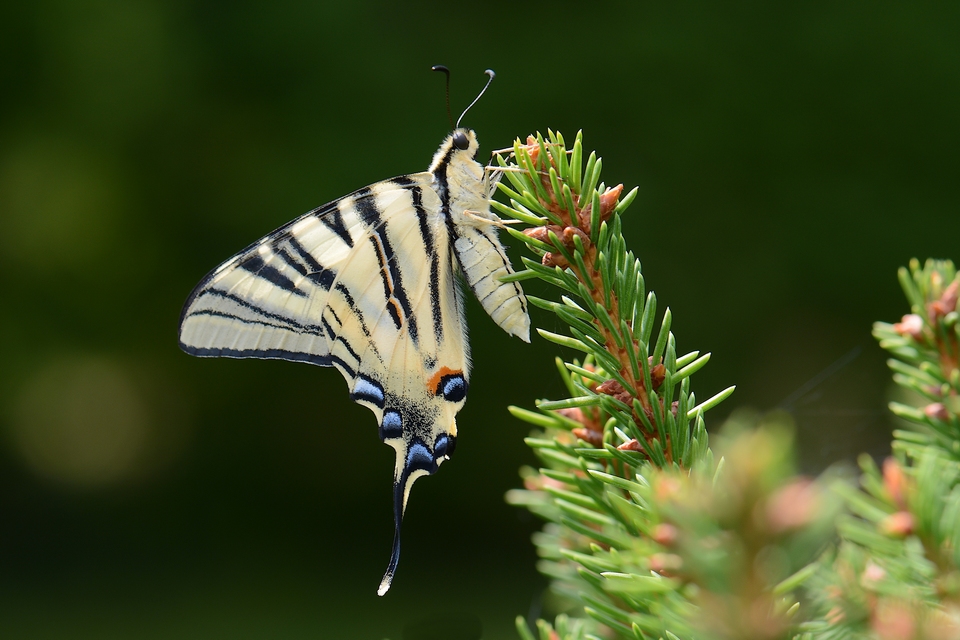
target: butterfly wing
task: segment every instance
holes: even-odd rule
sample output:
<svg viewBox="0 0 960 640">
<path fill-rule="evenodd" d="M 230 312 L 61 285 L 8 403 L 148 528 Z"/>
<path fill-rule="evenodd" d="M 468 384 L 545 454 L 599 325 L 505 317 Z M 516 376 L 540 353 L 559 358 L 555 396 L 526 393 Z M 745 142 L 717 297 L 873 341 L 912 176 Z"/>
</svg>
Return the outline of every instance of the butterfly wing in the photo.
<svg viewBox="0 0 960 640">
<path fill-rule="evenodd" d="M 457 413 L 464 403 L 468 385 L 469 363 L 459 288 L 455 281 L 450 238 L 438 212 L 441 205 L 430 172 L 384 181 L 316 209 L 266 236 L 212 271 L 189 296 L 180 319 L 180 347 L 196 356 L 276 358 L 336 367 L 347 381 L 353 400 L 375 412 L 383 441 L 395 448 L 395 537 L 390 563 L 379 590 L 382 595 L 389 588 L 400 554 L 400 525 L 412 484 L 418 478 L 432 473 L 454 451 Z"/>
<path fill-rule="evenodd" d="M 355 216 L 344 217 L 342 203 L 369 196 L 359 192 L 314 210 L 257 241 L 216 268 L 197 285 L 185 303 L 180 320 L 180 346 L 188 354 L 208 357 L 275 358 L 337 367 L 350 382 L 357 373 L 359 362 L 348 340 L 340 344 L 335 326 L 341 317 L 346 317 L 362 331 L 369 333 L 367 320 L 343 282 L 338 282 L 339 271 L 350 262 L 355 239 L 367 233 Z"/>
</svg>

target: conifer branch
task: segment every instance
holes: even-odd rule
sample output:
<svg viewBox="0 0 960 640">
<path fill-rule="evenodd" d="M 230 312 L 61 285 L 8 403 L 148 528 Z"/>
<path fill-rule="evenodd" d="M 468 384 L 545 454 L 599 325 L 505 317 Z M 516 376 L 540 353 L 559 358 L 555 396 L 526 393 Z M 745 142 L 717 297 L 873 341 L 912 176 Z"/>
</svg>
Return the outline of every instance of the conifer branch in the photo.
<svg viewBox="0 0 960 640">
<path fill-rule="evenodd" d="M 525 268 L 510 278 L 518 280 L 537 278 L 560 289 L 555 301 L 530 296 L 531 305 L 553 312 L 568 328 L 566 335 L 539 330 L 544 339 L 584 354 L 583 360 L 556 362 L 570 396 L 566 399 L 538 402 L 538 412 L 511 406 L 511 413 L 541 430 L 526 441 L 541 460 L 543 468 L 521 470 L 526 489 L 509 492 L 507 501 L 526 508 L 551 523 L 534 539 L 542 560 L 538 568 L 552 580 L 552 590 L 574 605 L 578 617 L 558 618 L 556 626 L 538 620 L 537 630 L 543 640 L 608 637 L 645 638 L 690 637 L 699 626 L 692 615 L 704 602 L 690 600 L 689 588 L 699 585 L 704 594 L 744 573 L 738 562 L 709 564 L 704 572 L 698 569 L 704 559 L 719 556 L 696 542 L 695 530 L 713 527 L 717 540 L 728 539 L 736 547 L 739 534 L 719 522 L 730 515 L 701 510 L 714 489 L 718 471 L 708 445 L 703 414 L 733 393 L 733 386 L 699 404 L 691 389 L 691 377 L 710 360 L 696 351 L 678 356 L 669 308 L 657 320 L 657 297 L 646 288 L 640 265 L 622 237 L 620 216 L 637 194 L 636 188 L 624 196 L 622 184 L 608 189 L 600 179 L 602 161 L 592 152 L 585 160 L 579 133 L 569 154 L 561 134 L 550 133 L 515 143 L 511 165 L 501 156 L 500 165 L 511 168 L 502 189 L 511 203 L 494 205 L 502 214 L 532 225 L 523 232 L 509 229 L 538 259 L 523 258 Z M 754 582 L 748 592 L 717 593 L 717 604 L 730 595 L 746 607 L 759 597 L 769 604 L 769 614 L 781 618 L 791 607 L 775 605 L 787 595 L 772 595 L 769 575 Z M 754 498 L 761 503 L 781 487 L 774 482 Z M 791 475 L 775 454 L 769 459 L 784 479 Z M 521 619 L 517 629 L 524 639 L 536 638 Z M 739 628 L 737 612 L 728 617 L 731 631 Z M 760 546 L 749 546 L 758 554 L 767 538 L 755 535 Z M 723 484 L 717 494 L 740 490 Z M 757 473 L 771 473 L 771 466 L 760 466 Z M 777 584 L 789 576 L 777 575 Z"/>
<path fill-rule="evenodd" d="M 911 309 L 898 323 L 875 323 L 873 334 L 893 357 L 888 361 L 895 382 L 916 399 L 916 404 L 890 403 L 891 411 L 911 426 L 894 432 L 893 455 L 879 468 L 868 455 L 860 458 L 862 490 L 839 486 L 850 514 L 837 521 L 841 541 L 834 554 L 825 558 L 807 587 L 807 595 L 819 610 L 820 620 L 811 620 L 807 626 L 814 638 L 887 638 L 897 634 L 905 638 L 960 638 L 960 418 L 960 370 L 960 328 L 956 319 L 960 278 L 951 262 L 928 260 L 924 266 L 912 259 L 909 269 L 899 269 L 899 279 Z"/>
<path fill-rule="evenodd" d="M 623 197 L 622 185 L 608 189 L 600 179 L 601 161 L 593 152 L 585 160 L 579 133 L 569 153 L 561 135 L 550 132 L 516 143 L 501 188 L 510 204 L 493 203 L 501 213 L 531 226 L 524 231 L 508 230 L 534 255 L 511 280 L 539 279 L 559 289 L 555 300 L 529 296 L 531 304 L 555 314 L 568 329 L 563 334 L 538 330 L 544 339 L 582 354 L 582 360 L 555 361 L 569 396 L 537 403 L 537 411 L 511 406 L 510 413 L 537 429 L 526 441 L 543 466 L 520 470 L 525 489 L 508 492 L 507 500 L 548 521 L 534 539 L 541 560 L 537 568 L 549 578 L 560 614 L 554 622 L 516 620 L 521 640 L 677 639 L 718 640 L 873 640 L 960 637 L 960 331 L 957 304 L 960 279 L 952 263 L 929 261 L 922 269 L 916 261 L 899 275 L 912 310 L 897 324 L 876 323 L 873 333 L 890 353 L 894 380 L 919 399 L 917 404 L 891 403 L 891 410 L 913 426 L 895 432 L 894 455 L 879 468 L 868 456 L 861 459 L 860 488 L 829 475 L 817 481 L 795 475 L 788 415 L 736 412 L 724 426 L 716 461 L 707 441 L 703 414 L 730 395 L 733 386 L 698 404 L 690 380 L 710 359 L 696 351 L 678 356 L 669 308 L 657 319 L 657 297 L 646 288 L 640 265 L 621 235 L 620 216 L 636 195 L 636 188 Z"/>
<path fill-rule="evenodd" d="M 562 289 L 558 302 L 529 297 L 532 305 L 554 312 L 569 328 L 569 336 L 538 330 L 544 339 L 586 354 L 583 362 L 563 362 L 563 375 L 576 402 L 540 402 L 539 407 L 546 415 L 557 410 L 566 421 L 556 420 L 556 427 L 579 424 L 567 430 L 583 444 L 599 449 L 616 448 L 629 460 L 634 452 L 658 465 L 691 466 L 709 451 L 701 414 L 734 391 L 732 387 L 702 405 L 696 405 L 688 378 L 710 359 L 695 353 L 677 356 L 670 309 L 665 310 L 653 344 L 657 296 L 646 291 L 639 260 L 627 248 L 621 233 L 620 215 L 636 197 L 636 187 L 623 197 L 623 184 L 608 189 L 600 179 L 602 160 L 591 152 L 583 168 L 582 134 L 578 134 L 569 153 L 562 135 L 549 131 L 546 139 L 539 135 L 514 143 L 512 167 L 500 189 L 510 198 L 510 206 L 494 202 L 494 206 L 503 214 L 534 226 L 521 232 L 508 228 L 509 233 L 525 243 L 540 262 L 524 258 L 525 269 L 510 278 L 517 280 L 537 278 Z M 508 159 L 498 155 L 500 166 L 508 167 Z M 606 424 L 611 419 L 623 437 Z M 606 459 L 621 460 L 609 451 Z"/>
<path fill-rule="evenodd" d="M 534 513 L 549 523 L 534 538 L 541 560 L 538 566 L 569 615 L 559 615 L 554 624 L 536 620 L 536 634 L 518 617 L 517 630 L 523 640 L 596 640 L 600 638 L 729 640 L 790 638 L 798 640 L 883 639 L 960 637 L 960 325 L 957 304 L 960 277 L 950 262 L 913 263 L 899 274 L 912 311 L 896 324 L 876 323 L 873 333 L 890 352 L 895 381 L 920 399 L 918 406 L 892 402 L 890 410 L 914 426 L 895 432 L 894 455 L 880 467 L 863 457 L 860 489 L 829 477 L 819 482 L 794 475 L 787 416 L 737 413 L 725 424 L 717 461 L 708 445 L 703 414 L 731 394 L 733 387 L 697 404 L 690 377 L 709 361 L 709 354 L 677 354 L 669 308 L 657 320 L 657 297 L 646 289 L 639 262 L 625 246 L 619 217 L 636 195 L 636 188 L 624 197 L 621 184 L 609 190 L 600 179 L 601 161 L 592 152 L 585 162 L 579 133 L 569 153 L 561 135 L 550 132 L 515 144 L 507 184 L 500 185 L 510 204 L 494 204 L 501 213 L 531 225 L 524 232 L 510 230 L 534 255 L 511 280 L 540 279 L 560 290 L 555 300 L 530 296 L 531 304 L 554 313 L 567 327 L 565 334 L 538 330 L 545 339 L 583 354 L 583 360 L 556 360 L 569 397 L 537 403 L 537 412 L 512 406 L 510 413 L 538 429 L 527 441 L 543 466 L 521 470 L 525 489 L 508 492 L 507 500 Z"/>
</svg>

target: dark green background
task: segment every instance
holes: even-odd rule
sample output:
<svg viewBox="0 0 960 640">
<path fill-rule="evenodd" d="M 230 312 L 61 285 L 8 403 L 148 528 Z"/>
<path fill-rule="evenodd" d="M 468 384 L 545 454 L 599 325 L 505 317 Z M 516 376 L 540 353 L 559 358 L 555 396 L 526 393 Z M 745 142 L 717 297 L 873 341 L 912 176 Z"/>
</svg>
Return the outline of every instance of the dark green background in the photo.
<svg viewBox="0 0 960 640">
<path fill-rule="evenodd" d="M 530 347 L 498 331 L 474 301 L 469 304 L 475 371 L 456 456 L 437 477 L 417 483 L 407 515 L 404 556 L 392 591 L 383 599 L 374 595 L 391 546 L 391 450 L 379 443 L 371 413 L 351 403 L 338 372 L 290 363 L 192 359 L 176 349 L 177 316 L 186 294 L 210 268 L 266 232 L 317 205 L 382 178 L 424 169 L 447 129 L 441 78 L 427 69 L 438 62 L 453 68 L 453 109 L 472 100 L 490 66 L 498 79 L 467 119 L 487 151 L 549 126 L 572 138 L 578 128 L 604 159 L 606 181 L 641 189 L 625 220 L 625 235 L 644 265 L 647 283 L 674 312 L 679 349 L 714 353 L 713 361 L 693 382 L 700 399 L 736 383 L 737 393 L 708 419 L 713 428 L 736 406 L 793 408 L 807 472 L 865 451 L 883 455 L 891 423 L 884 413 L 888 375 L 869 333 L 872 320 L 896 320 L 905 310 L 894 272 L 912 256 L 958 257 L 960 50 L 958 10 L 874 2 L 748 3 L 521 3 L 511 8 L 493 4 L 118 1 L 6 3 L 0 11 L 0 437 L 0 636 L 37 638 L 297 637 L 399 639 L 404 626 L 451 614 L 464 633 L 480 619 L 486 638 L 510 638 L 513 615 L 537 611 L 543 587 L 528 538 L 537 525 L 502 502 L 519 465 L 533 461 L 521 440 L 528 430 L 504 409 L 562 393 L 552 363 L 557 349 L 536 337 Z M 834 362 L 860 347 L 861 354 L 810 393 L 796 393 Z M 557 330 L 556 319 L 534 312 L 533 323 Z"/>
</svg>

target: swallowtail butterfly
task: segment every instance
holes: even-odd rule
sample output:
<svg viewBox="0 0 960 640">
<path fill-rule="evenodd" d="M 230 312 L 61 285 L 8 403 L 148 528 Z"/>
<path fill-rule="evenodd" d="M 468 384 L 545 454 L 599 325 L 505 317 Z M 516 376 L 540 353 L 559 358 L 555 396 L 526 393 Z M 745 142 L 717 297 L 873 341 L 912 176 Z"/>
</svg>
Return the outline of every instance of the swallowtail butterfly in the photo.
<svg viewBox="0 0 960 640">
<path fill-rule="evenodd" d="M 411 487 L 418 477 L 432 474 L 453 452 L 457 437 L 456 414 L 463 407 L 469 387 L 469 351 L 458 272 L 494 321 L 507 332 L 529 342 L 528 306 L 519 284 L 500 280 L 513 271 L 497 235 L 497 219 L 488 206 L 500 174 L 488 172 L 475 158 L 479 146 L 474 131 L 459 127 L 459 122 L 439 147 L 428 170 L 378 182 L 324 205 L 275 230 L 218 266 L 196 286 L 183 307 L 179 331 L 180 348 L 194 356 L 281 359 L 335 367 L 346 379 L 352 399 L 375 413 L 382 440 L 395 449 L 394 492 L 395 534 L 390 563 L 377 592 L 382 596 L 390 587 L 399 559 L 401 522 Z"/>
</svg>

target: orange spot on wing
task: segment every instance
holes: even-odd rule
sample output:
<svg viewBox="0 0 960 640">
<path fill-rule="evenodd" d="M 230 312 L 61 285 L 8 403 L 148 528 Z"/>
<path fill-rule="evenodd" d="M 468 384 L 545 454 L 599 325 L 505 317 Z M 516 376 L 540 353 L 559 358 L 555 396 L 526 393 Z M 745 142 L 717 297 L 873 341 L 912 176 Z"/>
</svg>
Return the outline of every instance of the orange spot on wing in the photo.
<svg viewBox="0 0 960 640">
<path fill-rule="evenodd" d="M 393 306 L 396 316 L 399 320 L 402 325 L 404 318 L 403 312 L 398 302 L 395 298 L 390 298 L 387 303 Z"/>
<path fill-rule="evenodd" d="M 463 374 L 462 370 L 453 370 L 443 365 L 435 374 L 428 379 L 426 385 L 428 391 L 434 394 L 438 394 L 440 381 L 444 376 L 451 375 L 461 375 Z"/>
</svg>

